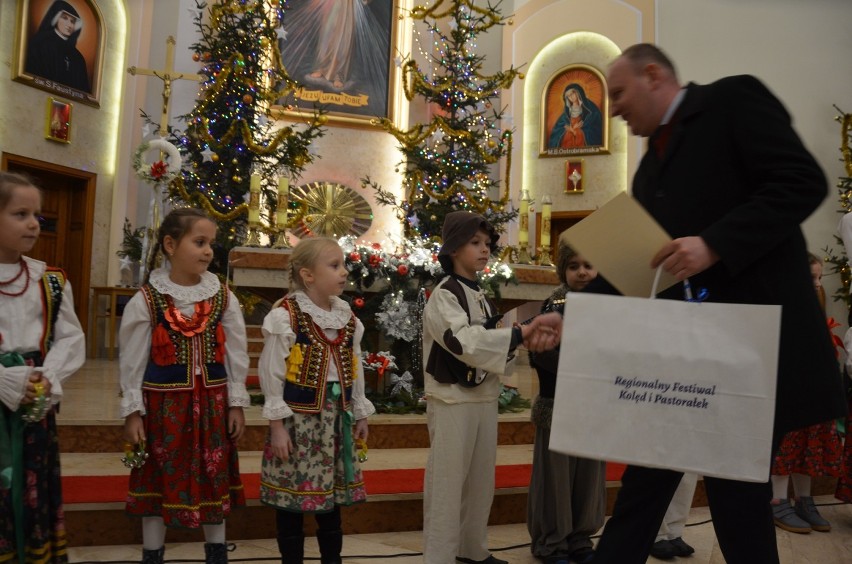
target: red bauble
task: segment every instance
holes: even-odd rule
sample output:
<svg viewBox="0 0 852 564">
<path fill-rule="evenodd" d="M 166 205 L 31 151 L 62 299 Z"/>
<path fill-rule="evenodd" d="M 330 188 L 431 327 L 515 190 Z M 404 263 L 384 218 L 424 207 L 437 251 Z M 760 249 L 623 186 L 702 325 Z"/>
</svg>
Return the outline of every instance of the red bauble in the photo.
<svg viewBox="0 0 852 564">
<path fill-rule="evenodd" d="M 369 259 L 368 260 L 369 265 L 373 267 L 378 267 L 381 262 L 382 262 L 382 258 L 378 255 L 370 255 Z"/>
<path fill-rule="evenodd" d="M 243 102 L 246 104 L 251 104 L 253 100 L 253 97 L 249 94 L 245 94 L 243 97 Z"/>
<path fill-rule="evenodd" d="M 408 266 L 404 264 L 400 264 L 399 266 L 398 264 L 397 271 L 398 275 L 403 276 L 407 275 L 409 271 L 409 267 Z"/>
<path fill-rule="evenodd" d="M 358 262 L 362 259 L 360 253 L 354 251 L 349 254 L 349 257 L 350 261 L 354 262 Z"/>
<path fill-rule="evenodd" d="M 353 300 L 353 305 L 358 309 L 360 309 L 364 307 L 365 301 L 362 297 L 358 297 Z"/>
<path fill-rule="evenodd" d="M 200 61 L 201 57 L 198 53 L 193 53 L 192 58 L 192 60 L 196 62 Z"/>
</svg>

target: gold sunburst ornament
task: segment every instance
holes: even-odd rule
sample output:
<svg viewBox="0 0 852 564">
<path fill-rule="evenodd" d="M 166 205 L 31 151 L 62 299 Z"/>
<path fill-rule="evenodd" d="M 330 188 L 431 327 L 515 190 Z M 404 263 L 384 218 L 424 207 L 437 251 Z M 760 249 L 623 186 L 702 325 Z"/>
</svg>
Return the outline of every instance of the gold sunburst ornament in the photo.
<svg viewBox="0 0 852 564">
<path fill-rule="evenodd" d="M 340 237 L 347 235 L 360 236 L 368 230 L 372 222 L 373 216 L 370 204 L 352 188 L 337 183 L 321 182 L 315 182 L 292 188 L 290 195 L 293 200 L 305 206 L 305 213 L 292 232 L 299 238 L 312 235 L 321 235 L 333 237 Z"/>
</svg>

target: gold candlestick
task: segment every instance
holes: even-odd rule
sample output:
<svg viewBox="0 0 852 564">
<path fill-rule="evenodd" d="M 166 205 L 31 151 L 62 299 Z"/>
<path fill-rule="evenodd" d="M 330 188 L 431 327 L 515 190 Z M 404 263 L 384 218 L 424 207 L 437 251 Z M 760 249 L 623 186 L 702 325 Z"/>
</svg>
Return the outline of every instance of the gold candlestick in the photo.
<svg viewBox="0 0 852 564">
<path fill-rule="evenodd" d="M 539 248 L 539 266 L 554 266 L 551 255 L 551 249 L 550 245 L 544 245 Z"/>
</svg>

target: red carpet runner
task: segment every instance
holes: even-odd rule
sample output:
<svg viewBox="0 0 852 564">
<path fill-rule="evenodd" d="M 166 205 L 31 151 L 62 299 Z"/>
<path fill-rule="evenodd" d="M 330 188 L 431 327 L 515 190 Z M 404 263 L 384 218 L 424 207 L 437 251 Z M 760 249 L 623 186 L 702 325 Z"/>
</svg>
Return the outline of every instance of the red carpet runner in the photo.
<svg viewBox="0 0 852 564">
<path fill-rule="evenodd" d="M 95 503 L 124 502 L 126 498 L 128 479 L 127 475 L 112 476 L 62 476 L 64 503 Z M 368 495 L 419 493 L 423 490 L 424 469 L 398 469 L 394 470 L 363 470 Z M 500 466 L 496 467 L 496 489 L 529 486 L 531 468 L 530 464 Z M 247 499 L 259 499 L 259 473 L 241 474 Z M 607 481 L 618 481 L 626 467 L 621 464 L 608 463 L 606 473 Z"/>
</svg>

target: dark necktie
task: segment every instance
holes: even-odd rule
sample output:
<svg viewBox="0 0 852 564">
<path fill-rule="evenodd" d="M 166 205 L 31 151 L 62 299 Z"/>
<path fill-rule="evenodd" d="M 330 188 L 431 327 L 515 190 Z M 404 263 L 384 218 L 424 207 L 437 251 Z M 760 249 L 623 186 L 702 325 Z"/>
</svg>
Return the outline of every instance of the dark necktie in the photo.
<svg viewBox="0 0 852 564">
<path fill-rule="evenodd" d="M 665 153 L 665 150 L 671 136 L 673 128 L 673 123 L 671 122 L 659 126 L 658 128 L 652 136 L 650 142 L 655 151 L 658 158 L 661 159 Z"/>
</svg>

